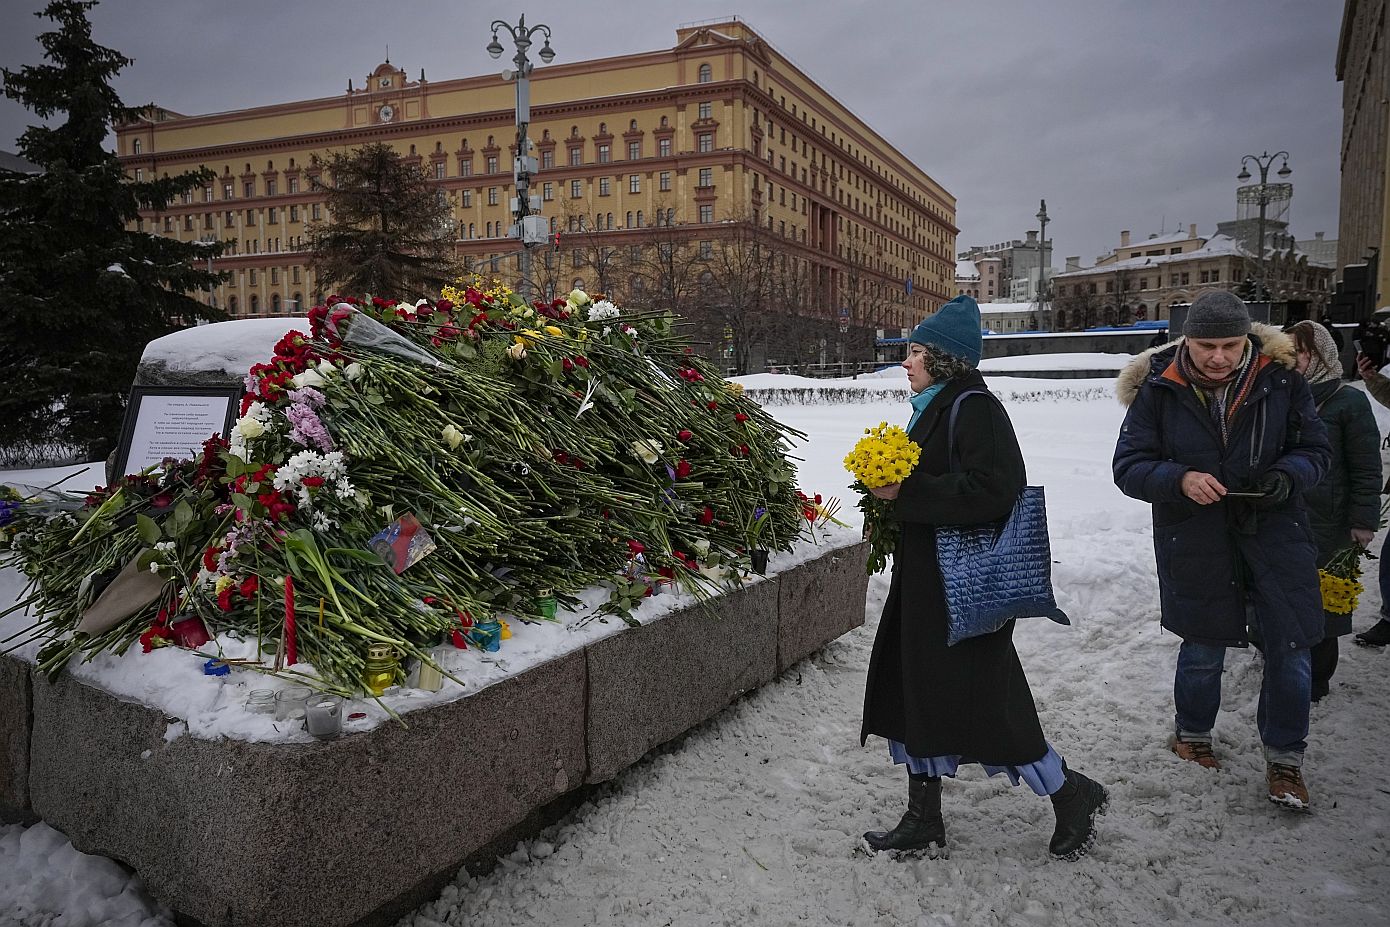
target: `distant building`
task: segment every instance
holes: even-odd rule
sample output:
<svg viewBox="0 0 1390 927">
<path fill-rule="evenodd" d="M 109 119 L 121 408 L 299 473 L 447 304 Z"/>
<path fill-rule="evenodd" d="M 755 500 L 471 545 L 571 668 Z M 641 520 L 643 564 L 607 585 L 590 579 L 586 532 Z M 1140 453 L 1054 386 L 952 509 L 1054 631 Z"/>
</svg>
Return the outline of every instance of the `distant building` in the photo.
<svg viewBox="0 0 1390 927">
<path fill-rule="evenodd" d="M 1336 266 L 1338 279 L 1346 285 L 1368 286 L 1365 302 L 1375 308 L 1390 302 L 1390 211 L 1390 73 L 1390 0 L 1345 0 L 1335 67 L 1337 80 L 1343 83 L 1340 208 Z M 1359 266 L 1370 262 L 1377 264 L 1373 279 L 1366 280 L 1368 268 Z M 1360 269 L 1348 274 L 1348 266 Z"/>
<path fill-rule="evenodd" d="M 656 288 L 644 274 L 674 238 L 708 260 L 716 241 L 753 231 L 806 283 L 806 315 L 834 330 L 841 308 L 850 307 L 855 330 L 909 328 L 953 296 L 956 200 L 924 170 L 739 19 L 679 27 L 671 47 L 633 54 L 557 61 L 532 75 L 530 136 L 539 168 L 530 188 L 559 245 L 534 249 L 534 274 L 543 293 L 595 286 L 625 303 Z M 518 243 L 511 237 L 515 127 L 514 88 L 495 72 L 430 82 L 386 61 L 337 95 L 210 114 L 182 115 L 155 107 L 117 131 L 117 152 L 130 175 L 146 179 L 204 167 L 214 178 L 163 210 L 142 213 L 140 228 L 180 240 L 209 239 L 231 243 L 213 267 L 229 275 L 211 297 L 232 315 L 297 314 L 326 294 L 310 268 L 307 228 L 324 218 L 323 193 L 315 186 L 329 154 L 381 141 L 433 177 L 451 206 L 455 254 L 480 272 L 515 280 Z"/>
<path fill-rule="evenodd" d="M 1308 255 L 1310 262 L 1321 264 L 1331 267 L 1337 267 L 1336 259 L 1339 243 L 1338 239 L 1325 239 L 1325 232 L 1316 232 L 1313 239 L 1296 240 L 1295 245 L 1297 250 Z"/>
<path fill-rule="evenodd" d="M 980 270 L 974 262 L 966 260 L 958 260 L 956 264 L 955 286 L 957 295 L 968 295 L 977 300 L 977 302 L 981 300 L 980 284 Z"/>
<path fill-rule="evenodd" d="M 1014 240 L 988 245 L 976 245 L 957 253 L 957 260 L 973 261 L 978 267 L 983 259 L 991 258 L 999 260 L 997 285 L 994 293 L 989 293 L 989 279 L 987 271 L 981 266 L 982 301 L 1018 299 L 1030 300 L 1036 298 L 1038 268 L 1043 265 L 1043 258 L 1051 256 L 1052 240 L 1047 240 L 1040 248 L 1036 231 L 1027 231 L 1025 240 Z M 1014 280 L 1024 280 L 1023 290 L 1015 289 Z"/>
<path fill-rule="evenodd" d="M 1034 302 L 996 302 L 981 305 L 981 323 L 985 331 L 1002 334 L 1039 330 L 1038 305 Z"/>
<path fill-rule="evenodd" d="M 1167 320 L 1170 306 L 1189 303 L 1203 292 L 1213 290 L 1238 290 L 1259 276 L 1259 261 L 1253 251 L 1224 233 L 1202 238 L 1194 225 L 1184 231 L 1133 242 L 1128 231 L 1122 231 L 1120 245 L 1089 268 L 1072 268 L 1077 259 L 1068 258 L 1068 269 L 1051 278 L 1053 330 L 1078 330 L 1095 325 L 1126 325 L 1136 321 Z M 1287 304 L 1290 317 L 1317 316 L 1327 304 L 1331 288 L 1332 266 L 1313 261 L 1285 235 L 1283 246 L 1267 249 L 1265 267 L 1272 301 Z"/>
</svg>

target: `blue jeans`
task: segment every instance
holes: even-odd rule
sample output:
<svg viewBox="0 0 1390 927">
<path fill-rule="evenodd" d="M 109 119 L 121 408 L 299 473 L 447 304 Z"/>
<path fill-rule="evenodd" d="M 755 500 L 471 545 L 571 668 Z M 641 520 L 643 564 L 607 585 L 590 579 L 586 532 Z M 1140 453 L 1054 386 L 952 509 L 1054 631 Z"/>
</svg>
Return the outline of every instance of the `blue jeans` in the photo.
<svg viewBox="0 0 1390 927">
<path fill-rule="evenodd" d="M 1308 732 L 1311 689 L 1311 652 L 1309 648 L 1286 648 L 1268 645 L 1264 654 L 1263 680 L 1257 708 L 1257 724 L 1268 762 L 1301 767 Z M 1181 740 L 1210 742 L 1221 700 L 1221 679 L 1226 648 L 1184 640 L 1178 654 L 1174 691 L 1176 733 Z"/>
</svg>

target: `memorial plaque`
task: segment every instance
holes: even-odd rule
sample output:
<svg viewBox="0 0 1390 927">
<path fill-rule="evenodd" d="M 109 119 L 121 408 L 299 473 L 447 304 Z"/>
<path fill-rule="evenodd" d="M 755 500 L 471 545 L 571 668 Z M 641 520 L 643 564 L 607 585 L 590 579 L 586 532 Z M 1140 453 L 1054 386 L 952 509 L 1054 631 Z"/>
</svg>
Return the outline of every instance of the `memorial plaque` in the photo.
<svg viewBox="0 0 1390 927">
<path fill-rule="evenodd" d="M 134 386 L 131 393 L 113 471 L 119 476 L 160 465 L 165 458 L 194 459 L 201 453 L 203 443 L 215 433 L 227 437 L 239 409 L 239 401 L 243 391 L 241 387 L 200 387 Z"/>
</svg>

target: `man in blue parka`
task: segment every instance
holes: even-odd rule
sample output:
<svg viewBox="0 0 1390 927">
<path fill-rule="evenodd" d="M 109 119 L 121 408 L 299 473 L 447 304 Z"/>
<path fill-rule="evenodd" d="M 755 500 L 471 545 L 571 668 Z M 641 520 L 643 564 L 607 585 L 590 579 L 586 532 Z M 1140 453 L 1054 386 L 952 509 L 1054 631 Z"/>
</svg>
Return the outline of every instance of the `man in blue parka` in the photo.
<svg viewBox="0 0 1390 927">
<path fill-rule="evenodd" d="M 1297 358 L 1291 339 L 1271 326 L 1252 323 L 1243 301 L 1228 292 L 1209 292 L 1192 302 L 1180 340 L 1142 353 L 1120 374 L 1116 394 L 1128 407 L 1113 461 L 1114 481 L 1126 495 L 1151 503 L 1163 627 L 1182 637 L 1175 675 L 1175 754 L 1208 768 L 1220 768 L 1212 747 L 1212 730 L 1219 710 L 1225 648 L 1248 645 L 1247 628 L 1253 623 L 1263 639 L 1265 660 L 1256 720 L 1265 751 L 1269 800 L 1306 811 L 1310 806 L 1301 770 L 1308 729 L 1311 682 L 1310 647 L 1322 639 L 1324 617 L 1313 540 L 1300 495 L 1322 479 L 1330 463 L 1330 448 L 1306 382 L 1294 369 Z"/>
</svg>

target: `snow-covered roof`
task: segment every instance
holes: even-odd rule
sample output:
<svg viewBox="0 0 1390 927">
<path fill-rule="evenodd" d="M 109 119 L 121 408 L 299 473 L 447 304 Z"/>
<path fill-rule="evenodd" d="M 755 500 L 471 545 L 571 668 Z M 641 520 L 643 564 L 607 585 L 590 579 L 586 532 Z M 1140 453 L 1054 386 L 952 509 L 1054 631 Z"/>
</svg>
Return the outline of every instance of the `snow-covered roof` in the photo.
<svg viewBox="0 0 1390 927">
<path fill-rule="evenodd" d="M 982 315 L 993 314 L 1028 313 L 1036 310 L 1036 304 L 1029 302 L 994 302 L 992 303 L 981 303 L 979 307 Z"/>
<path fill-rule="evenodd" d="M 1123 245 L 1115 249 L 1117 253 L 1121 251 L 1158 245 L 1164 245 L 1192 240 L 1187 231 L 1179 231 L 1163 235 L 1154 236 L 1147 239 L 1132 241 L 1127 245 Z"/>
<path fill-rule="evenodd" d="M 1142 269 L 1146 267 L 1156 266 L 1177 261 L 1186 261 L 1227 256 L 1239 256 L 1253 258 L 1255 257 L 1236 240 L 1223 234 L 1215 234 L 1201 248 L 1180 254 L 1159 255 L 1126 259 L 1111 263 L 1054 275 L 1053 279 L 1091 275 L 1098 271 L 1111 272 Z"/>
<path fill-rule="evenodd" d="M 965 260 L 960 260 L 956 262 L 956 270 L 955 275 L 957 279 L 972 277 L 979 278 L 979 270 L 973 261 Z"/>
</svg>

